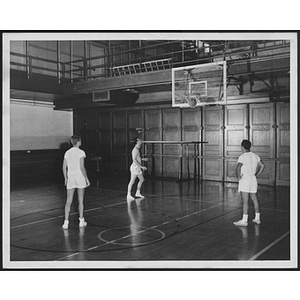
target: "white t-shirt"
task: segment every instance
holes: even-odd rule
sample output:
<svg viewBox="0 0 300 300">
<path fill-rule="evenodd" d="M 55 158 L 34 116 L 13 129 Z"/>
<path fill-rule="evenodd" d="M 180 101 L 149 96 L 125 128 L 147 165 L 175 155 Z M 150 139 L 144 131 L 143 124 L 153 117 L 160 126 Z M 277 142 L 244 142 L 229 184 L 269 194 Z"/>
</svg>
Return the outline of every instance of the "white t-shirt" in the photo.
<svg viewBox="0 0 300 300">
<path fill-rule="evenodd" d="M 86 157 L 86 155 L 84 151 L 76 147 L 72 147 L 71 149 L 67 150 L 64 156 L 67 162 L 68 174 L 76 174 L 81 173 L 80 164 L 80 158 L 82 157 Z"/>
<path fill-rule="evenodd" d="M 258 163 L 260 161 L 260 157 L 254 153 L 252 152 L 246 152 L 241 155 L 238 160 L 238 163 L 242 163 L 241 174 L 255 175 Z"/>
</svg>

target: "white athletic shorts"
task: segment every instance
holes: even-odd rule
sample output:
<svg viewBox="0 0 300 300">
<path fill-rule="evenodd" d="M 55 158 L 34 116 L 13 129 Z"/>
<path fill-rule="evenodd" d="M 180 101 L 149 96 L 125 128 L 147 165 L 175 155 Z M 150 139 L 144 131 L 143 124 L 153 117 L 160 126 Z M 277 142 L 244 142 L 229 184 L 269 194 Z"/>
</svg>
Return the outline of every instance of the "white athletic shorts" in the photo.
<svg viewBox="0 0 300 300">
<path fill-rule="evenodd" d="M 82 173 L 79 173 L 75 174 L 68 174 L 67 187 L 67 189 L 80 188 L 86 188 L 87 186 L 86 180 L 85 179 Z"/>
<path fill-rule="evenodd" d="M 141 168 L 135 164 L 133 164 L 135 163 L 131 164 L 130 168 L 130 172 L 134 175 L 142 175 L 143 173 Z"/>
<path fill-rule="evenodd" d="M 238 191 L 241 192 L 256 193 L 258 188 L 257 179 L 255 175 L 245 174 L 244 173 L 242 177 L 239 181 Z"/>
</svg>

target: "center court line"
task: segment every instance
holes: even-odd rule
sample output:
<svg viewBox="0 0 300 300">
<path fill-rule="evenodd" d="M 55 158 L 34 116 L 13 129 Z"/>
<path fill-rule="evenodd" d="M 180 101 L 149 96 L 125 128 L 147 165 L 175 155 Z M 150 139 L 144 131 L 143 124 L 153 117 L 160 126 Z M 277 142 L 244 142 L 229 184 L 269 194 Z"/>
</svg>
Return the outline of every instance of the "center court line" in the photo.
<svg viewBox="0 0 300 300">
<path fill-rule="evenodd" d="M 72 257 L 73 257 L 83 252 L 87 252 L 104 246 L 107 245 L 112 244 L 125 238 L 132 236 L 132 234 L 128 235 L 124 236 L 126 237 L 121 237 L 112 241 L 109 241 L 97 246 L 94 246 L 83 251 L 79 251 L 75 253 L 69 255 L 58 259 L 55 261 L 58 261 Z M 193 215 L 201 213 L 210 209 L 216 208 L 217 207 L 222 205 L 224 204 L 219 204 L 209 208 L 201 210 L 202 211 L 195 212 L 185 216 L 178 218 L 175 219 L 176 221 L 179 220 L 186 218 Z M 160 224 L 155 225 L 138 232 L 139 233 L 141 233 L 149 230 L 154 229 L 160 226 L 169 224 L 169 223 L 173 222 L 173 220 L 171 221 L 167 221 Z"/>
<path fill-rule="evenodd" d="M 273 242 L 259 252 L 255 255 L 250 258 L 249 261 L 251 261 L 255 260 L 264 253 L 280 241 L 284 238 L 290 234 L 290 231 L 287 232 Z"/>
</svg>

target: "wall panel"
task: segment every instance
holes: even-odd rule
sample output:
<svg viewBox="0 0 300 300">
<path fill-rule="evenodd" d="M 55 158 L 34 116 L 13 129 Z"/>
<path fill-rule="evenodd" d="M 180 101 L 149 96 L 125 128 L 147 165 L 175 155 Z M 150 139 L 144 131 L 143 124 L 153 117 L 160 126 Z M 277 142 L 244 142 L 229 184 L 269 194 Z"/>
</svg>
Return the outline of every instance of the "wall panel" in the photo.
<svg viewBox="0 0 300 300">
<path fill-rule="evenodd" d="M 182 141 L 202 141 L 202 108 L 198 107 L 192 108 L 182 109 Z M 199 173 L 201 169 L 200 160 L 198 157 L 195 157 L 195 151 L 194 147 L 200 147 L 201 150 L 201 145 L 199 146 L 189 145 L 185 147 L 185 155 L 188 155 L 188 158 L 183 160 L 183 170 L 187 170 L 189 167 L 190 176 L 194 178 L 196 176 L 202 176 Z M 197 151 L 199 155 L 201 151 Z M 187 173 L 183 175 L 187 177 Z"/>
<path fill-rule="evenodd" d="M 203 179 L 210 180 L 214 180 L 221 181 L 223 176 L 223 160 L 222 158 L 212 157 L 207 157 L 203 158 Z"/>
<path fill-rule="evenodd" d="M 144 134 L 144 140 L 149 141 L 162 141 L 162 117 L 160 109 L 148 109 L 150 110 L 145 110 L 144 115 L 144 124 L 145 122 L 144 129 L 145 127 Z M 158 144 L 155 145 L 149 144 L 144 146 L 144 153 L 149 159 L 147 164 L 148 168 L 148 174 L 152 176 L 162 176 L 162 156 L 161 158 L 162 150 L 162 146 Z"/>
<path fill-rule="evenodd" d="M 98 149 L 99 156 L 101 157 L 101 161 L 100 166 L 101 172 L 106 174 L 110 172 L 111 172 L 111 164 L 112 156 L 111 158 L 112 153 L 111 148 L 112 150 L 112 145 L 111 124 L 111 115 L 112 114 L 108 113 L 99 112 L 97 115 L 98 121 L 98 138 L 99 142 Z"/>
<path fill-rule="evenodd" d="M 258 154 L 262 158 L 275 158 L 275 145 L 274 124 L 275 126 L 274 114 L 273 103 L 267 103 L 263 104 L 250 104 L 249 112 L 250 118 L 249 122 L 250 130 L 250 134 L 249 138 L 252 143 L 252 151 Z"/>
<path fill-rule="evenodd" d="M 290 156 L 290 107 L 289 103 L 277 103 L 276 111 L 277 113 L 277 120 L 276 124 L 277 132 L 277 158 L 289 158 Z"/>
<path fill-rule="evenodd" d="M 225 109 L 225 131 L 224 138 L 225 150 L 224 148 L 225 156 L 225 169 L 224 167 L 226 181 L 237 181 L 235 173 L 236 164 L 238 157 L 242 154 L 241 147 L 241 143 L 243 139 L 247 139 L 248 137 L 247 129 L 248 125 L 247 110 L 247 105 L 228 105 Z"/>
<path fill-rule="evenodd" d="M 224 128 L 223 107 L 221 106 L 211 107 L 203 107 L 203 141 L 209 142 L 207 144 L 203 144 L 203 179 L 218 180 L 223 180 L 223 146 Z"/>
<path fill-rule="evenodd" d="M 112 114 L 112 171 L 115 173 L 126 173 L 127 161 L 127 132 L 126 111 L 114 111 Z"/>
<path fill-rule="evenodd" d="M 223 127 L 224 129 L 223 120 L 223 111 L 222 107 L 218 106 L 219 107 L 204 107 L 203 112 L 203 140 L 209 143 L 203 145 L 203 156 L 222 156 L 223 152 Z"/>
<path fill-rule="evenodd" d="M 276 103 L 276 112 L 277 120 L 276 124 L 277 134 L 277 146 L 276 150 L 277 155 L 276 174 L 276 185 L 289 185 L 290 183 L 290 103 Z"/>
<path fill-rule="evenodd" d="M 85 133 L 84 140 L 85 138 L 85 143 L 83 143 L 83 148 L 85 149 L 87 156 L 95 156 L 99 155 L 99 141 L 98 126 L 97 113 L 95 112 L 88 112 L 84 114 L 84 127 Z"/>
<path fill-rule="evenodd" d="M 92 146 L 104 156 L 110 156 L 112 161 L 111 172 L 121 174 L 127 174 L 130 161 L 131 145 L 129 141 L 138 135 L 145 141 L 194 141 L 201 140 L 209 143 L 200 145 L 200 155 L 201 159 L 200 178 L 206 180 L 236 182 L 235 169 L 238 157 L 242 154 L 240 144 L 244 138 L 248 138 L 252 143 L 252 151 L 258 154 L 266 165 L 265 170 L 258 179 L 259 184 L 275 185 L 289 185 L 290 181 L 290 126 L 289 103 L 256 103 L 221 106 L 209 106 L 185 109 L 172 107 L 131 109 L 118 110 L 114 109 L 108 112 L 98 111 L 76 112 L 74 119 L 76 131 L 82 132 L 88 146 Z M 149 175 L 178 178 L 181 149 L 179 145 L 143 144 L 141 151 L 150 158 L 147 164 Z M 195 162 L 193 146 L 185 146 L 183 158 L 183 178 L 187 177 L 186 169 L 189 163 L 190 178 L 194 178 Z"/>
<path fill-rule="evenodd" d="M 276 177 L 276 185 L 290 186 L 290 161 L 286 160 L 279 160 L 281 161 L 277 161 L 276 170 L 277 168 Z"/>
<path fill-rule="evenodd" d="M 181 141 L 181 112 L 179 108 L 169 108 L 163 110 L 162 123 L 163 133 L 162 131 L 164 141 Z M 178 171 L 179 157 L 181 149 L 179 145 L 172 144 L 170 145 L 162 145 L 163 149 L 163 175 L 167 177 L 174 177 L 178 176 Z"/>
</svg>

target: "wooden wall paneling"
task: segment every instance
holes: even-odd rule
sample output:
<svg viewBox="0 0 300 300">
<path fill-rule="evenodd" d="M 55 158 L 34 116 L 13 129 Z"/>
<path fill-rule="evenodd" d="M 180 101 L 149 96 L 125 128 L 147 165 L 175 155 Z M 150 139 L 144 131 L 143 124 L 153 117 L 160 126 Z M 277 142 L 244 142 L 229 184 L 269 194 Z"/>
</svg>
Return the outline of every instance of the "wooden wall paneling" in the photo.
<svg viewBox="0 0 300 300">
<path fill-rule="evenodd" d="M 261 104 L 249 104 L 249 115 L 250 135 L 249 137 L 252 144 L 252 151 L 258 154 L 262 158 L 275 158 L 275 142 L 274 127 L 275 123 L 273 103 L 265 103 Z"/>
<path fill-rule="evenodd" d="M 261 104 L 249 104 L 249 126 L 250 124 L 249 138 L 252 144 L 251 150 L 255 153 L 259 155 L 262 160 L 266 165 L 265 169 L 258 179 L 258 182 L 264 184 L 274 184 L 275 180 L 275 124 L 274 103 L 265 103 Z"/>
<path fill-rule="evenodd" d="M 237 161 L 238 157 L 234 158 L 230 157 L 226 157 L 225 160 L 225 181 L 234 182 L 238 182 L 238 180 L 236 176 L 236 171 Z"/>
<path fill-rule="evenodd" d="M 200 106 L 196 108 L 192 108 L 182 109 L 182 141 L 202 141 L 202 136 L 201 131 L 202 129 L 201 125 L 202 121 L 201 113 L 202 113 Z M 190 177 L 193 173 L 193 178 L 196 178 L 198 175 L 198 178 L 202 177 L 201 171 L 200 160 L 201 162 L 200 155 L 195 157 L 195 151 L 194 147 L 199 147 L 198 153 L 200 154 L 201 145 L 188 145 L 185 150 L 188 157 L 184 159 L 185 164 L 184 165 L 184 170 L 187 170 L 187 164 L 189 164 Z"/>
<path fill-rule="evenodd" d="M 225 181 L 231 181 L 238 182 L 235 174 L 235 170 L 238 157 L 242 154 L 241 148 L 241 144 L 242 140 L 248 138 L 248 133 L 247 126 L 248 122 L 247 117 L 247 105 L 229 105 L 225 107 L 225 125 L 224 140 L 225 164 Z"/>
<path fill-rule="evenodd" d="M 278 159 L 289 159 L 290 155 L 290 107 L 289 103 L 285 103 L 281 102 L 283 103 L 276 103 L 277 107 L 276 108 L 277 121 L 276 125 L 277 131 L 277 147 L 276 151 L 277 155 L 276 155 Z"/>
<path fill-rule="evenodd" d="M 290 184 L 290 161 L 288 160 L 278 160 L 276 163 L 276 186 L 289 186 Z"/>
<path fill-rule="evenodd" d="M 150 109 L 144 111 L 144 124 L 145 122 L 144 139 L 146 141 L 162 141 L 162 113 L 160 109 Z M 162 176 L 162 146 L 158 144 L 154 145 L 147 144 L 149 145 L 144 145 L 144 151 L 145 155 L 149 158 L 147 165 L 148 165 L 148 174 L 152 176 Z"/>
<path fill-rule="evenodd" d="M 207 144 L 203 144 L 203 179 L 214 180 L 223 181 L 223 146 L 224 128 L 223 119 L 224 121 L 223 112 L 223 106 L 207 106 L 203 108 L 203 141 L 209 142 Z"/>
<path fill-rule="evenodd" d="M 265 164 L 265 168 L 263 172 L 259 176 L 257 179 L 259 184 L 271 185 L 275 185 L 276 167 L 276 163 L 275 159 L 266 159 L 262 158 L 263 163 Z"/>
<path fill-rule="evenodd" d="M 99 147 L 99 156 L 101 156 L 101 169 L 106 173 L 111 172 L 112 152 L 112 145 L 111 124 L 111 113 L 103 112 L 99 113 L 98 114 L 98 125 L 99 131 L 98 129 Z"/>
<path fill-rule="evenodd" d="M 128 111 L 127 116 L 127 125 L 128 123 L 127 130 L 128 134 L 127 149 L 128 149 L 127 154 L 127 170 L 132 163 L 132 159 L 131 152 L 135 144 L 131 141 L 135 138 L 138 137 L 142 139 L 144 138 L 143 135 L 144 124 L 143 117 L 143 111 L 141 110 L 136 110 L 132 111 Z M 140 151 L 142 158 L 144 154 L 143 152 L 145 147 L 141 147 Z"/>
<path fill-rule="evenodd" d="M 86 152 L 87 157 L 95 156 L 99 155 L 98 150 L 99 146 L 98 133 L 98 125 L 97 116 L 96 112 L 92 111 L 94 112 L 86 112 L 84 115 L 84 127 L 85 131 L 83 144 L 82 147 Z"/>
<path fill-rule="evenodd" d="M 73 129 L 73 134 L 77 134 L 78 135 L 82 137 L 80 138 L 84 138 L 84 113 L 78 110 L 75 110 L 73 114 L 73 125 L 74 131 Z"/>
<path fill-rule="evenodd" d="M 144 126 L 143 123 L 143 111 L 141 110 L 136 110 L 134 111 L 128 111 L 128 117 L 127 115 L 128 121 L 127 120 L 128 126 L 128 132 L 129 136 L 128 137 L 129 147 L 130 149 L 132 145 L 131 141 L 136 137 L 138 137 L 142 139 L 144 138 L 143 135 Z"/>
<path fill-rule="evenodd" d="M 112 136 L 113 134 L 112 143 L 112 172 L 118 174 L 122 173 L 126 174 L 127 170 L 127 138 L 127 132 L 126 111 L 112 111 Z"/>
<path fill-rule="evenodd" d="M 290 185 L 290 103 L 278 102 L 276 105 L 276 138 L 277 142 L 276 155 L 277 160 L 276 163 L 276 185 Z"/>
<path fill-rule="evenodd" d="M 163 110 L 162 124 L 163 132 L 163 141 L 181 141 L 181 112 L 179 108 L 168 108 Z M 162 159 L 163 167 L 162 165 L 163 171 L 163 176 L 170 177 L 178 177 L 179 167 L 180 161 L 183 157 L 180 157 L 181 150 L 181 146 L 174 144 L 169 145 L 163 144 L 163 154 Z"/>
</svg>

